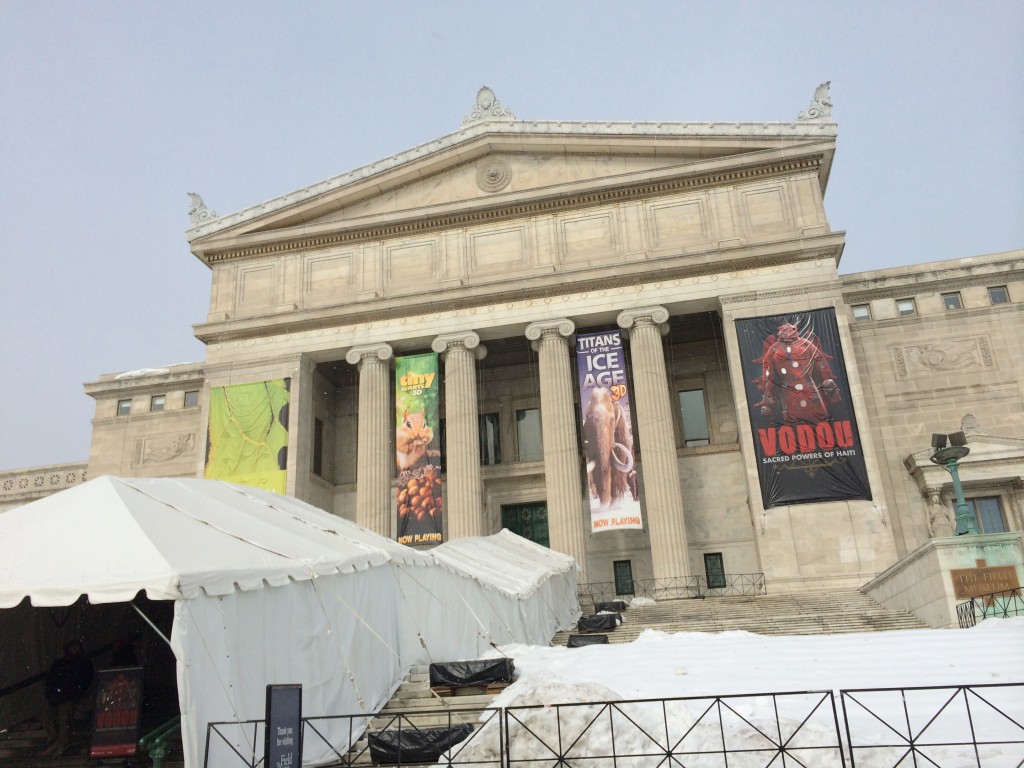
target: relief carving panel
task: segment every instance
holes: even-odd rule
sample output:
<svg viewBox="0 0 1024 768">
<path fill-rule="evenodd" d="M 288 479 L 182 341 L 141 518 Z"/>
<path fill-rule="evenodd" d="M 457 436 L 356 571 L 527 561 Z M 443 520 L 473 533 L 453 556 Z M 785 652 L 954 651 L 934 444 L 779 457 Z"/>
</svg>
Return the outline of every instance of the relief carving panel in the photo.
<svg viewBox="0 0 1024 768">
<path fill-rule="evenodd" d="M 194 453 L 197 441 L 196 433 L 183 433 L 179 435 L 147 437 L 136 438 L 133 459 L 133 466 L 137 467 L 149 464 L 156 464 L 168 462 Z"/>
<path fill-rule="evenodd" d="M 977 368 L 993 367 L 994 363 L 988 339 L 983 337 L 937 341 L 924 344 L 910 345 L 893 348 L 892 354 L 897 375 L 901 379 L 938 374 L 965 372 Z"/>
</svg>

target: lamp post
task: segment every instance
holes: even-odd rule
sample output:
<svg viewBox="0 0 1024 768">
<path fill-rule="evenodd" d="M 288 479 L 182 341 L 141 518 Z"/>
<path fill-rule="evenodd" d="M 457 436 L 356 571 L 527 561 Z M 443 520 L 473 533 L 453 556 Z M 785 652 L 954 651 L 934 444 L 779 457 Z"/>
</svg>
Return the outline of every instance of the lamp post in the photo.
<svg viewBox="0 0 1024 768">
<path fill-rule="evenodd" d="M 956 500 L 956 507 L 955 520 L 956 524 L 955 535 L 978 534 L 975 517 L 965 499 L 958 472 L 958 462 L 969 454 L 970 450 L 966 445 L 966 435 L 962 432 L 947 435 L 936 433 L 932 435 L 932 446 L 935 450 L 930 459 L 935 464 L 943 467 L 950 473 Z M 947 448 L 947 437 L 950 444 Z"/>
</svg>

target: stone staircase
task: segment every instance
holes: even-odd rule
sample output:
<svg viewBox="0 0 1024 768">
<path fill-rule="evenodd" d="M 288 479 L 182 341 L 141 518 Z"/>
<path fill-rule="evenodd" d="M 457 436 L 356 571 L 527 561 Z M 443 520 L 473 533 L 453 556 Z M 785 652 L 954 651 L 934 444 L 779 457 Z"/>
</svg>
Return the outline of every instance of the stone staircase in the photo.
<svg viewBox="0 0 1024 768">
<path fill-rule="evenodd" d="M 798 635 L 829 634 L 927 628 L 925 624 L 912 614 L 889 609 L 856 590 L 831 590 L 826 592 L 808 592 L 772 595 L 723 597 L 658 601 L 655 605 L 631 607 L 622 614 L 623 623 L 615 630 L 608 633 L 609 643 L 627 643 L 633 641 L 643 630 L 648 628 L 666 632 L 717 632 L 741 630 L 764 635 Z M 566 645 L 569 636 L 577 632 L 559 632 L 552 641 L 553 645 Z"/>
</svg>

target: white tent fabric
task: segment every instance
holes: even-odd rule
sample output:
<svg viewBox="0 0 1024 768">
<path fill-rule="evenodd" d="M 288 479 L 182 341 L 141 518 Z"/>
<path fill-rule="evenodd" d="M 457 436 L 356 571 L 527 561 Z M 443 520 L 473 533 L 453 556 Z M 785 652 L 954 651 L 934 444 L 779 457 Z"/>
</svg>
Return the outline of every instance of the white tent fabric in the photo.
<svg viewBox="0 0 1024 768">
<path fill-rule="evenodd" d="M 302 683 L 305 715 L 374 713 L 385 702 L 412 664 L 476 658 L 499 642 L 548 642 L 553 633 L 578 619 L 573 561 L 506 532 L 490 538 L 458 540 L 424 555 L 292 498 L 234 484 L 196 479 L 123 479 L 104 477 L 0 515 L 0 608 L 11 608 L 28 596 L 35 606 L 69 605 L 85 593 L 93 603 L 128 601 L 143 589 L 150 599 L 176 601 L 171 645 L 175 655 L 187 767 L 201 766 L 207 723 L 262 719 L 267 683 Z M 229 740 L 242 752 L 255 749 L 250 729 L 236 728 Z M 307 764 L 329 758 L 326 745 L 306 743 Z"/>
</svg>

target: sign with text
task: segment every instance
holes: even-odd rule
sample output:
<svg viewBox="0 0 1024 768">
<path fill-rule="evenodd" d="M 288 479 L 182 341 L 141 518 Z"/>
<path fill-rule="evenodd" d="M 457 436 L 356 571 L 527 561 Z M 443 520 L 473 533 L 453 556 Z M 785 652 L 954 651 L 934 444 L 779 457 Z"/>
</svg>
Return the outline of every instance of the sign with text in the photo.
<svg viewBox="0 0 1024 768">
<path fill-rule="evenodd" d="M 763 503 L 766 509 L 791 504 L 872 498 L 857 424 L 850 398 L 850 391 L 834 308 L 825 308 L 794 314 L 768 316 L 737 320 L 736 325 Z"/>
<path fill-rule="evenodd" d="M 959 599 L 967 599 L 1020 588 L 1021 584 L 1014 566 L 991 566 L 962 569 L 950 569 L 950 575 L 954 589 L 955 597 Z"/>
<path fill-rule="evenodd" d="M 639 529 L 643 528 L 634 457 L 634 445 L 625 357 L 619 329 L 577 335 L 576 350 L 583 444 L 587 470 L 592 532 L 625 529 Z"/>
<path fill-rule="evenodd" d="M 290 685 L 268 685 L 266 689 L 266 711 L 265 756 L 264 765 L 268 768 L 300 768 L 302 761 L 302 686 L 297 684 Z"/>
<path fill-rule="evenodd" d="M 397 472 L 396 498 L 398 515 L 398 542 L 407 545 L 443 543 L 443 506 L 441 472 L 438 354 L 429 353 L 395 358 L 396 394 L 396 428 L 395 437 Z"/>
<path fill-rule="evenodd" d="M 90 758 L 113 757 L 132 757 L 136 755 L 139 735 L 143 680 L 143 667 L 126 667 L 98 670 L 95 680 L 96 695 L 93 716 L 93 728 L 89 754 Z"/>
</svg>

